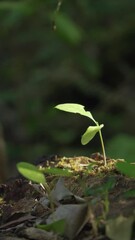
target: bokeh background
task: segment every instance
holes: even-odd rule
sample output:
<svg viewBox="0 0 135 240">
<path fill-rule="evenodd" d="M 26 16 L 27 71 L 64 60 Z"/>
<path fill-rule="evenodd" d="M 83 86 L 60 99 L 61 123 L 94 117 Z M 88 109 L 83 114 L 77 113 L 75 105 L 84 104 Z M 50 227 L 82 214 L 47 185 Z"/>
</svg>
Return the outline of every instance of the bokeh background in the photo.
<svg viewBox="0 0 135 240">
<path fill-rule="evenodd" d="M 134 159 L 135 153 L 135 36 L 135 0 L 76 0 L 72 1 L 40 0 L 7 1 L 0 1 L 0 123 L 3 130 L 3 135 L 5 140 L 8 157 L 10 164 L 14 166 L 17 161 L 32 161 L 40 156 L 45 155 L 59 154 L 64 156 L 79 155 L 89 155 L 93 152 L 101 152 L 100 141 L 98 135 L 87 146 L 81 146 L 80 137 L 91 123 L 87 118 L 72 114 L 61 112 L 53 108 L 56 104 L 69 102 L 78 103 L 86 106 L 87 110 L 91 111 L 95 118 L 100 123 L 104 123 L 103 135 L 108 156 L 121 158 L 126 157 Z"/>
</svg>

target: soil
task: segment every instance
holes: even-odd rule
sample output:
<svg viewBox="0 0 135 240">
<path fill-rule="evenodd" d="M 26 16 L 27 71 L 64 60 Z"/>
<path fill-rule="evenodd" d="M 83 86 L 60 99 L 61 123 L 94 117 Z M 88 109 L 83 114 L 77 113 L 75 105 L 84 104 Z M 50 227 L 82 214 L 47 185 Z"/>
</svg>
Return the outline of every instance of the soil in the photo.
<svg viewBox="0 0 135 240">
<path fill-rule="evenodd" d="M 91 203 L 93 220 L 91 219 L 86 223 L 75 239 L 84 240 L 107 240 L 111 239 L 106 235 L 105 228 L 107 219 L 113 219 L 122 216 L 127 218 L 131 216 L 135 213 L 135 195 L 128 195 L 128 191 L 135 190 L 135 179 L 126 177 L 116 170 L 115 166 L 116 160 L 108 158 L 107 161 L 107 167 L 104 167 L 102 154 L 96 153 L 89 157 L 83 156 L 72 157 L 68 158 L 55 155 L 47 157 L 44 156 L 38 159 L 35 164 L 39 167 L 51 167 L 68 168 L 74 173 L 72 177 L 64 177 L 66 188 L 70 190 L 73 194 L 86 200 Z M 52 239 L 63 240 L 68 238 L 50 232 L 45 237 L 43 229 L 40 231 L 34 226 L 43 219 L 45 220 L 51 214 L 51 210 L 50 206 L 46 207 L 39 203 L 42 198 L 45 194 L 45 190 L 38 184 L 34 184 L 19 175 L 17 177 L 10 179 L 5 183 L 0 185 L 0 240 L 20 240 L 35 239 L 39 240 L 44 239 Z M 46 175 L 46 179 L 50 188 L 51 188 L 52 190 L 59 178 L 58 176 Z M 104 195 L 105 192 L 103 186 L 108 186 L 106 185 L 111 179 L 114 179 L 107 191 L 107 195 Z M 132 230 L 131 240 L 135 239 L 134 223 Z M 109 204 L 108 211 L 105 207 L 105 196 L 107 196 L 107 203 Z M 94 228 L 96 222 L 96 230 Z"/>
</svg>

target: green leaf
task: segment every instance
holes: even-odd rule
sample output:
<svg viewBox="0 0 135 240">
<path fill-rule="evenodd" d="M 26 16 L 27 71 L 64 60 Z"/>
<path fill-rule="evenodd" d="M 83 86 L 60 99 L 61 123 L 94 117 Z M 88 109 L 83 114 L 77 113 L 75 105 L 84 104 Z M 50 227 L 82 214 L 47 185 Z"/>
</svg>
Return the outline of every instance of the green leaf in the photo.
<svg viewBox="0 0 135 240">
<path fill-rule="evenodd" d="M 122 173 L 128 176 L 128 177 L 132 177 L 135 178 L 135 164 L 131 164 L 126 162 L 119 162 L 116 164 L 116 168 Z"/>
<path fill-rule="evenodd" d="M 78 26 L 66 15 L 64 14 L 58 13 L 56 14 L 55 15 L 54 19 L 56 26 L 56 30 L 61 37 L 67 41 L 72 44 L 76 44 L 80 43 L 80 42 L 82 39 L 82 31 L 79 26 Z"/>
<path fill-rule="evenodd" d="M 46 182 L 44 174 L 34 165 L 29 163 L 23 162 L 21 162 L 17 164 L 17 168 L 20 173 L 26 178 L 30 180 L 35 182 L 44 184 Z"/>
<path fill-rule="evenodd" d="M 116 179 L 112 176 L 113 177 L 109 177 L 106 183 L 105 183 L 100 187 L 104 190 L 102 191 L 109 191 L 114 188 L 114 187 L 116 183 Z"/>
<path fill-rule="evenodd" d="M 102 128 L 103 128 L 104 125 L 102 124 L 98 126 L 91 126 L 87 128 L 86 132 L 82 135 L 81 142 L 84 146 L 85 145 L 90 141 L 91 141 L 98 131 Z"/>
<path fill-rule="evenodd" d="M 60 220 L 54 222 L 50 224 L 44 225 L 37 225 L 37 228 L 48 231 L 52 231 L 59 234 L 63 235 L 65 230 L 65 227 L 66 223 L 64 219 L 60 219 Z"/>
<path fill-rule="evenodd" d="M 107 192 L 108 192 L 112 189 L 114 188 L 116 181 L 114 177 L 110 177 L 107 182 L 102 184 L 102 185 L 98 187 L 88 188 L 86 190 L 86 195 L 89 196 L 93 195 L 94 196 L 98 196 L 98 195 L 102 196 Z"/>
<path fill-rule="evenodd" d="M 60 110 L 72 113 L 77 113 L 81 115 L 85 116 L 89 118 L 95 122 L 96 122 L 92 115 L 89 111 L 85 111 L 84 106 L 79 104 L 70 103 L 66 103 L 64 104 L 60 104 L 54 107 Z"/>
<path fill-rule="evenodd" d="M 57 176 L 70 177 L 73 175 L 72 172 L 68 172 L 70 171 L 66 169 L 54 168 L 44 168 L 46 169 L 42 169 L 42 172 L 55 175 Z"/>
<path fill-rule="evenodd" d="M 126 198 L 134 198 L 135 196 L 135 190 L 129 190 L 125 192 L 124 191 L 123 196 Z"/>
</svg>

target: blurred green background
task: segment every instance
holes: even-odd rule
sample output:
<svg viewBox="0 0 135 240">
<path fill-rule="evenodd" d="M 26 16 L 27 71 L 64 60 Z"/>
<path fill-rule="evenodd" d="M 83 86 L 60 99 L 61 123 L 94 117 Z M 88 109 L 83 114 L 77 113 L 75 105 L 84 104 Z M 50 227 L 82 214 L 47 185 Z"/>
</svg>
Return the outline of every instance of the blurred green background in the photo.
<svg viewBox="0 0 135 240">
<path fill-rule="evenodd" d="M 120 158 L 127 157 L 133 159 L 135 154 L 135 105 L 135 0 L 76 0 L 72 1 L 40 0 L 13 1 L 0 1 L 0 112 L 0 122 L 3 128 L 4 136 L 7 147 L 8 157 L 11 163 L 21 161 L 31 161 L 42 155 L 46 155 L 57 154 L 69 156 L 74 155 L 89 155 L 93 152 L 101 151 L 98 134 L 92 142 L 85 146 L 81 146 L 80 138 L 90 123 L 89 120 L 77 115 L 60 112 L 54 108 L 55 105 L 68 102 L 79 103 L 86 106 L 87 110 L 91 111 L 94 116 L 100 123 L 104 123 L 103 135 L 107 151 L 107 155 Z"/>
</svg>

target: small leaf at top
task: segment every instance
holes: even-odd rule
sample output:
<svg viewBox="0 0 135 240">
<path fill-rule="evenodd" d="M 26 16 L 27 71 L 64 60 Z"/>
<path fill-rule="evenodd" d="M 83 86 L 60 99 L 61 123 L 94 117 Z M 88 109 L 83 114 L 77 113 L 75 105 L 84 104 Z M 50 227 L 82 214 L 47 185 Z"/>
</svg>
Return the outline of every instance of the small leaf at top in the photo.
<svg viewBox="0 0 135 240">
<path fill-rule="evenodd" d="M 102 124 L 98 126 L 91 126 L 87 128 L 86 132 L 82 135 L 81 142 L 84 146 L 85 145 L 90 141 L 91 141 L 98 131 L 102 128 L 103 128 L 104 125 Z"/>
<path fill-rule="evenodd" d="M 77 113 L 81 115 L 85 116 L 89 118 L 95 122 L 96 122 L 92 115 L 89 111 L 85 111 L 84 106 L 79 104 L 70 103 L 66 103 L 64 104 L 60 104 L 54 107 L 60 110 L 72 113 Z"/>
<path fill-rule="evenodd" d="M 17 164 L 17 168 L 20 173 L 26 178 L 37 183 L 41 183 L 44 184 L 46 182 L 44 174 L 34 165 L 29 163 L 23 162 L 21 162 Z"/>
</svg>

